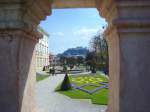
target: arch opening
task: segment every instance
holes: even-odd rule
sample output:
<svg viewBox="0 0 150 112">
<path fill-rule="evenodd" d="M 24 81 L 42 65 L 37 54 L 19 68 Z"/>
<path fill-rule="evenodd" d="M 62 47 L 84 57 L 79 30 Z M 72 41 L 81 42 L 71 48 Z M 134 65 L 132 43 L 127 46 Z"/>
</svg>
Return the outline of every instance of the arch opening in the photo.
<svg viewBox="0 0 150 112">
<path fill-rule="evenodd" d="M 106 40 L 104 38 L 104 31 L 106 28 L 107 24 L 105 20 L 101 18 L 99 18 L 99 14 L 97 10 L 94 8 L 88 8 L 84 9 L 62 9 L 64 10 L 58 9 L 54 9 L 54 11 L 52 11 L 52 15 L 48 17 L 46 21 L 42 22 L 41 25 L 43 27 L 49 32 L 50 36 L 50 41 L 52 40 L 51 44 L 52 46 L 54 41 L 54 43 L 55 49 L 63 47 L 63 45 L 73 43 L 72 44 L 74 45 L 67 48 L 75 48 L 80 46 L 85 47 L 94 47 L 90 49 L 90 53 L 94 54 L 97 57 L 93 57 L 98 61 L 100 61 L 99 65 L 97 65 L 96 69 L 102 73 L 102 71 L 106 73 L 107 72 L 108 74 L 108 51 L 105 49 L 108 49 L 108 46 L 104 45 L 106 44 Z M 82 82 L 80 86 L 85 85 L 85 86 L 85 89 L 83 86 L 82 90 L 77 90 L 77 93 L 75 93 L 73 98 L 77 99 L 90 99 L 90 96 L 94 96 L 95 93 L 95 98 L 93 97 L 96 101 L 94 102 L 100 105 L 106 105 L 108 104 L 108 90 L 107 92 L 108 86 L 108 82 L 105 86 L 106 80 L 100 79 L 102 81 L 99 81 L 90 74 L 91 75 L 89 79 L 88 80 L 83 77 L 78 77 L 81 78 Z M 94 110 L 98 109 L 98 111 L 102 111 L 106 110 L 106 106 L 95 106 Z M 104 70 L 103 71 L 101 61 L 104 60 L 106 61 L 103 63 L 107 63 L 107 69 Z M 66 93 L 62 92 L 59 92 L 65 95 L 71 97 L 70 95 L 75 91 Z M 57 61 L 58 65 L 53 63 L 51 68 L 55 67 L 57 69 L 60 63 L 58 62 Z M 72 83 L 77 79 L 75 78 L 71 76 L 70 75 Z M 92 44 L 96 44 L 96 48 L 95 50 L 94 45 L 92 45 L 90 41 L 96 42 Z M 96 97 L 96 95 L 103 94 L 104 92 L 104 96 Z M 92 89 L 87 92 L 86 93 L 86 88 L 90 88 Z M 100 91 L 102 86 L 104 87 L 101 94 Z M 83 96 L 78 94 L 87 94 L 87 96 Z M 72 40 L 68 43 L 66 42 L 69 42 L 70 38 L 72 38 L 75 40 Z M 98 83 L 101 83 L 100 86 L 96 87 Z M 86 44 L 84 43 L 79 42 L 82 41 L 86 41 Z M 61 77 L 61 80 L 58 76 L 59 81 L 60 79 L 62 82 L 63 77 Z M 106 101 L 102 102 L 101 103 L 101 99 L 101 98 Z M 76 82 L 81 82 L 78 78 Z M 43 105 L 45 104 L 41 102 L 39 105 Z M 39 90 L 40 90 L 38 87 L 38 94 L 40 93 Z M 107 96 L 107 98 L 103 98 L 101 97 Z M 70 37 L 69 40 L 65 38 Z M 58 75 L 53 79 L 55 80 Z M 76 39 L 74 38 L 78 38 L 78 42 Z M 65 50 L 61 50 L 62 53 Z M 101 50 L 105 52 L 101 53 Z M 55 97 L 51 99 L 55 100 Z M 92 11 L 93 12 L 95 13 L 93 15 Z M 51 75 L 52 79 L 54 78 Z M 57 83 L 55 86 L 59 84 L 56 82 Z M 86 84 L 89 84 L 89 85 L 86 86 Z M 105 92 L 104 88 L 105 89 L 107 90 Z M 73 41 L 77 41 L 76 43 Z M 91 44 L 90 46 L 87 44 Z M 92 84 L 91 86 L 90 84 L 91 82 Z M 41 98 L 37 99 L 40 100 Z M 56 107 L 59 108 L 59 107 L 60 106 Z M 95 19 L 95 24 L 94 22 Z M 89 21 L 94 21 L 92 22 Z M 67 27 L 64 26 L 69 26 Z M 73 31 L 71 30 L 74 29 Z M 93 39 L 98 39 L 96 40 Z M 59 57 L 54 57 L 57 58 Z M 89 81 L 88 83 L 86 82 Z M 88 97 L 86 98 L 83 97 Z M 82 102 L 84 101 L 79 101 Z M 61 106 L 60 109 L 61 111 Z"/>
</svg>

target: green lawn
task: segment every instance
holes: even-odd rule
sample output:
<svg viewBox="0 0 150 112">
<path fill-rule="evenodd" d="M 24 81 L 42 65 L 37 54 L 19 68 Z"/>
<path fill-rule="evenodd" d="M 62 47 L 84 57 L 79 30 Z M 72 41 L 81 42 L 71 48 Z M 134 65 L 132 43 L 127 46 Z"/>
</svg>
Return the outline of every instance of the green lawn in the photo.
<svg viewBox="0 0 150 112">
<path fill-rule="evenodd" d="M 37 82 L 45 79 L 49 77 L 49 75 L 38 75 L 37 74 L 36 79 Z"/>
<path fill-rule="evenodd" d="M 92 94 L 87 93 L 80 90 L 72 89 L 73 90 L 63 91 L 59 91 L 60 85 L 55 89 L 60 93 L 75 99 L 91 99 L 91 100 L 93 104 L 106 105 L 108 104 L 108 89 L 103 89 L 96 92 Z M 102 85 L 98 83 L 103 82 L 108 82 L 108 78 L 100 74 L 93 75 L 91 74 L 92 75 L 87 75 L 75 76 L 77 77 L 73 76 L 69 76 L 71 82 L 72 82 L 79 86 L 81 85 L 90 83 L 95 84 L 98 86 Z M 91 90 L 95 89 L 97 87 L 91 86 L 87 86 L 85 87 L 84 88 L 84 89 Z"/>
</svg>

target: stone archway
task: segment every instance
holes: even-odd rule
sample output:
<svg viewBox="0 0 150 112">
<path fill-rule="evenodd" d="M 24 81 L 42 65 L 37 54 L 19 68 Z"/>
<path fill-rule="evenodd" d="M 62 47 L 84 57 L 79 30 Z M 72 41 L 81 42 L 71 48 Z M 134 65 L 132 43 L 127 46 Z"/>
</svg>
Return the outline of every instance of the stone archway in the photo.
<svg viewBox="0 0 150 112">
<path fill-rule="evenodd" d="M 36 30 L 37 25 L 48 15 L 50 14 L 51 6 L 60 8 L 91 7 L 95 7 L 99 10 L 101 15 L 107 19 L 109 26 L 105 33 L 107 37 L 107 41 L 109 42 L 110 68 L 110 90 L 109 105 L 108 112 L 150 112 L 150 90 L 148 86 L 149 81 L 150 77 L 150 57 L 149 59 L 150 52 L 149 47 L 150 49 L 150 19 L 149 21 L 150 16 L 149 12 L 150 8 L 150 2 L 147 0 L 93 0 L 93 2 L 90 0 L 61 0 L 61 2 L 58 0 L 53 0 L 53 4 L 51 0 L 1 0 L 0 3 L 0 70 L 0 76 L 1 74 L 0 83 L 0 111 L 7 112 L 37 112 L 34 99 L 34 84 L 35 80 L 33 67 L 34 47 L 40 35 Z"/>
</svg>

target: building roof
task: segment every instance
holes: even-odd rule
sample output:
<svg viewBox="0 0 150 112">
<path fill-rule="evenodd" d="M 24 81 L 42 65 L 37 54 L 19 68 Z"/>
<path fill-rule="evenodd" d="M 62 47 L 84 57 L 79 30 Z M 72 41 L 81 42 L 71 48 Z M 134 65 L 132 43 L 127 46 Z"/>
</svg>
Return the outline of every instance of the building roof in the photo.
<svg viewBox="0 0 150 112">
<path fill-rule="evenodd" d="M 50 36 L 42 27 L 38 26 L 38 31 L 39 31 L 44 34 L 48 37 Z"/>
</svg>

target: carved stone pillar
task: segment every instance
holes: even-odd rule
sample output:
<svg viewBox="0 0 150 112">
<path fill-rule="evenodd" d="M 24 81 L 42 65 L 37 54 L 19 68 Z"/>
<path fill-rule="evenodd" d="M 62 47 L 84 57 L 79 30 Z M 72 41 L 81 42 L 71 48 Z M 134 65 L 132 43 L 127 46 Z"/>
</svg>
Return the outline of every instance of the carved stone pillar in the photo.
<svg viewBox="0 0 150 112">
<path fill-rule="evenodd" d="M 35 81 L 34 58 L 34 49 L 35 45 L 38 41 L 38 40 L 41 36 L 36 30 L 36 28 L 40 21 L 44 19 L 46 16 L 50 14 L 51 10 L 51 4 L 50 0 L 36 0 L 36 2 L 34 2 L 34 0 L 1 0 L 0 3 L 0 111 L 3 112 L 36 112 L 36 106 L 34 88 Z"/>
<path fill-rule="evenodd" d="M 102 16 L 106 18 L 109 24 L 106 32 L 105 32 L 107 40 L 109 44 L 109 63 L 110 63 L 109 67 L 110 75 L 109 73 L 110 78 L 109 89 L 110 87 L 108 112 L 150 112 L 150 88 L 149 84 L 150 80 L 150 0 L 101 0 L 103 1 L 98 0 L 98 8 Z"/>
</svg>

